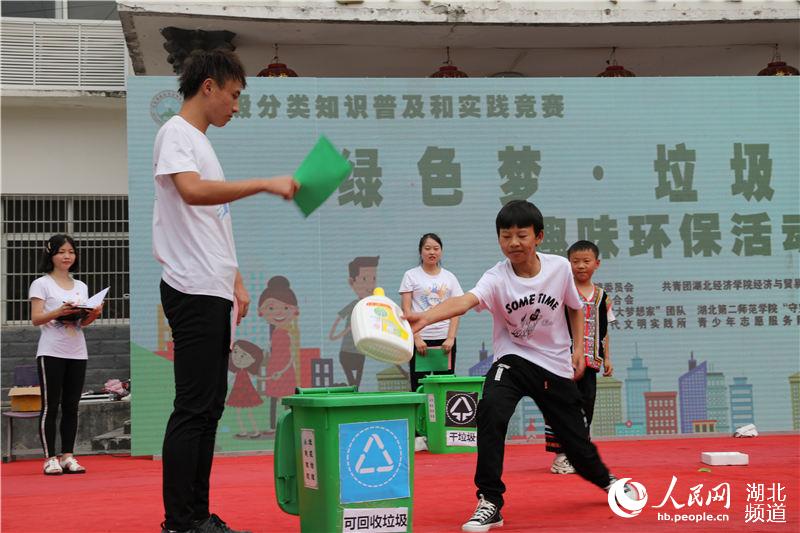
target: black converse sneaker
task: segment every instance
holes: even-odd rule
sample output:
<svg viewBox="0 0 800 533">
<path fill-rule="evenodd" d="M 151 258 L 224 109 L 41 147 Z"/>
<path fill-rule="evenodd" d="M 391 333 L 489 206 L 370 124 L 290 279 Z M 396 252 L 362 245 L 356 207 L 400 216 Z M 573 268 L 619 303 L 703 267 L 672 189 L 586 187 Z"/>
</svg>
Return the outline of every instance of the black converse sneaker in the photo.
<svg viewBox="0 0 800 533">
<path fill-rule="evenodd" d="M 462 525 L 462 531 L 479 533 L 488 531 L 494 527 L 499 527 L 503 525 L 503 519 L 496 505 L 484 499 L 483 495 L 480 495 L 479 503 L 472 517 L 467 522 Z"/>
</svg>

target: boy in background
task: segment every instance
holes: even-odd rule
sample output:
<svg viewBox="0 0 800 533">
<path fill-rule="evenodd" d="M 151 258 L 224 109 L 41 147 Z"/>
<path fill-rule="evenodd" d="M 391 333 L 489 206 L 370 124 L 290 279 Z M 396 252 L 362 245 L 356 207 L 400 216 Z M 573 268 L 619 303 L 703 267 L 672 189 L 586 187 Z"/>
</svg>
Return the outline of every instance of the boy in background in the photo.
<svg viewBox="0 0 800 533">
<path fill-rule="evenodd" d="M 601 288 L 592 282 L 593 273 L 600 267 L 599 249 L 593 242 L 581 240 L 570 246 L 567 252 L 575 284 L 583 306 L 584 318 L 582 330 L 584 352 L 586 360 L 586 370 L 582 378 L 576 382 L 581 395 L 583 408 L 586 418 L 587 428 L 591 425 L 595 404 L 598 372 L 603 368 L 603 376 L 607 377 L 613 375 L 613 365 L 610 359 L 608 325 L 616 320 L 613 312 L 611 297 Z M 551 466 L 551 472 L 555 474 L 575 474 L 575 468 L 571 465 L 550 425 L 545 421 L 546 450 L 557 454 Z"/>
</svg>

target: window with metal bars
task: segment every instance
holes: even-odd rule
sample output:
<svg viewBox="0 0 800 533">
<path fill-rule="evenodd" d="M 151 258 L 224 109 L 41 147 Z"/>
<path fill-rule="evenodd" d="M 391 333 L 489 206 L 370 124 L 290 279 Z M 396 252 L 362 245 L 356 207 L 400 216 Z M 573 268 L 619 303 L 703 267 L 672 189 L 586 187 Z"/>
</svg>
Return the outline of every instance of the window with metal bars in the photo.
<svg viewBox="0 0 800 533">
<path fill-rule="evenodd" d="M 112 288 L 106 296 L 102 320 L 111 323 L 127 322 L 130 316 L 129 297 L 129 253 L 128 200 L 126 196 L 2 195 L 2 306 L 0 310 L 3 324 L 24 324 L 30 321 L 29 287 L 33 280 L 42 275 L 37 269 L 46 242 L 53 234 L 65 233 L 75 238 L 79 259 L 79 272 L 74 276 L 88 285 L 90 295 L 108 286 Z"/>
</svg>

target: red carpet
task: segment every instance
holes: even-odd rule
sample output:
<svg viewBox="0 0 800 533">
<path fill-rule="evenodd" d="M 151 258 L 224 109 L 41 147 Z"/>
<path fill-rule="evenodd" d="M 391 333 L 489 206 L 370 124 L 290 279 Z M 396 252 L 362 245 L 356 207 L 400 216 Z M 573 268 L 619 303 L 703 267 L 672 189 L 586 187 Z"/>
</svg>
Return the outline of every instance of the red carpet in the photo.
<svg viewBox="0 0 800 533">
<path fill-rule="evenodd" d="M 551 455 L 544 452 L 542 444 L 507 446 L 505 469 L 506 492 L 505 526 L 494 531 L 511 533 L 533 531 L 589 533 L 599 531 L 657 532 L 658 530 L 800 532 L 800 434 L 738 439 L 729 437 L 597 442 L 604 460 L 618 477 L 630 477 L 646 486 L 650 500 L 640 515 L 626 520 L 612 514 L 603 492 L 574 475 L 549 474 Z M 26 460 L 2 465 L 2 529 L 3 533 L 156 532 L 162 519 L 160 492 L 160 463 L 147 458 L 91 456 L 80 459 L 90 472 L 85 475 L 46 477 L 41 474 L 41 461 Z M 258 533 L 299 531 L 299 518 L 282 513 L 275 503 L 271 456 L 223 457 L 216 460 L 212 480 L 212 508 L 235 528 L 249 528 Z M 415 457 L 414 532 L 456 532 L 474 509 L 474 455 L 435 455 L 419 452 Z M 701 451 L 740 451 L 750 455 L 750 466 L 707 467 L 711 472 L 699 472 Z M 728 516 L 725 522 L 687 522 L 676 524 L 658 519 L 658 511 L 682 515 L 710 514 Z M 723 501 L 707 501 L 710 490 L 724 482 L 730 484 L 730 507 L 726 509 Z M 673 476 L 677 476 L 672 498 L 661 509 L 654 509 L 665 497 Z M 703 503 L 687 505 L 694 486 Z"/>
</svg>

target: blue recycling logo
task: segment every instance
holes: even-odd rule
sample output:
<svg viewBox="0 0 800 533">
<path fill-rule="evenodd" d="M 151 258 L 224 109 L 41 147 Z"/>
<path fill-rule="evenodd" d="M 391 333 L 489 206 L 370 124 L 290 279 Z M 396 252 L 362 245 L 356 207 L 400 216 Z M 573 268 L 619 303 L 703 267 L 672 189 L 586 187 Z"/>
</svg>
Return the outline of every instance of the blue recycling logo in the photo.
<svg viewBox="0 0 800 533">
<path fill-rule="evenodd" d="M 409 468 L 408 419 L 340 424 L 339 431 L 340 503 L 363 502 L 410 497 Z"/>
</svg>

